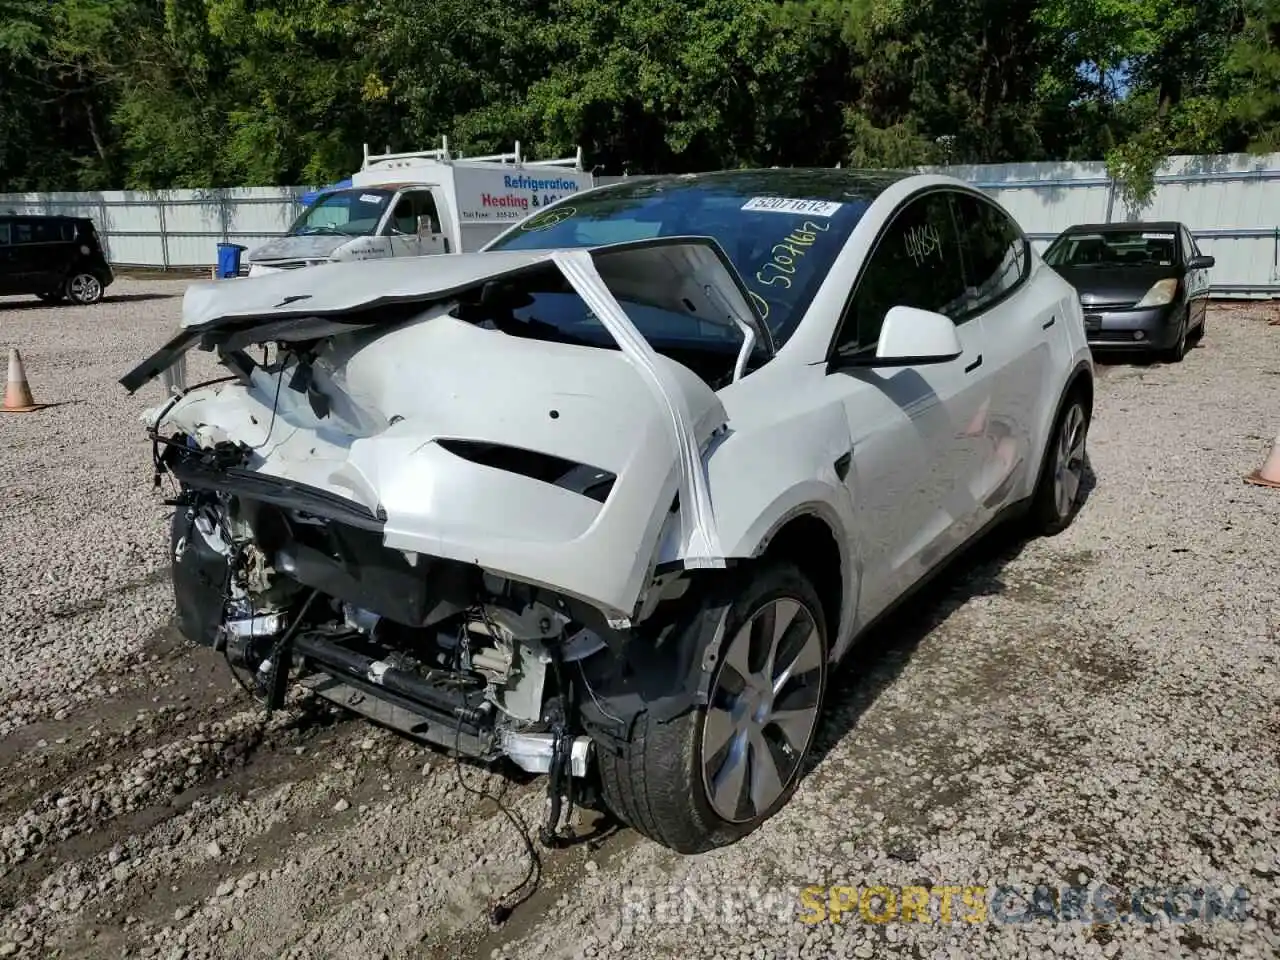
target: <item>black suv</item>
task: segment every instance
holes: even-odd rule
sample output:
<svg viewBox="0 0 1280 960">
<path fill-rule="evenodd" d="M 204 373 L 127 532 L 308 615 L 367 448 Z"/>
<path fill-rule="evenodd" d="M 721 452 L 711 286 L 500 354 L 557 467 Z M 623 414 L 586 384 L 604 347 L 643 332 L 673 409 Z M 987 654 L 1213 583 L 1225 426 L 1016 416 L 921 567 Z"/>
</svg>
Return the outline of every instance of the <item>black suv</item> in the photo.
<svg viewBox="0 0 1280 960">
<path fill-rule="evenodd" d="M 0 295 L 32 294 L 50 302 L 69 300 L 78 304 L 91 304 L 101 301 L 105 288 L 115 280 L 92 220 L 87 218 L 6 214 L 0 212 Z"/>
</svg>

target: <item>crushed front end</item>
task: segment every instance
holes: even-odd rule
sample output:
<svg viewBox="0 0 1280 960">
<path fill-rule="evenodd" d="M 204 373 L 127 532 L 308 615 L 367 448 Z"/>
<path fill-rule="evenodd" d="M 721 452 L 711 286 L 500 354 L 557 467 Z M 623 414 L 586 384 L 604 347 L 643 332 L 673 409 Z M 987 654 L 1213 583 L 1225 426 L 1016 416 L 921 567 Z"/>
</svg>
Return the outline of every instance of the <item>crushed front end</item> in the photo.
<svg viewBox="0 0 1280 960">
<path fill-rule="evenodd" d="M 445 297 L 427 289 L 399 304 L 322 310 L 319 294 L 291 294 L 286 275 L 244 281 L 225 296 L 277 304 L 271 313 L 216 316 L 188 328 L 121 382 L 130 390 L 161 376 L 172 397 L 146 414 L 154 447 L 157 485 L 172 480 L 171 560 L 178 623 L 187 638 L 222 652 L 271 711 L 281 707 L 292 684 L 420 741 L 481 761 L 509 760 L 526 771 L 547 774 L 551 809 L 542 840 L 551 843 L 560 828 L 562 800 L 591 803 L 597 782 L 593 754 L 628 737 L 638 713 L 690 710 L 699 693 L 701 651 L 672 625 L 688 622 L 690 579 L 716 559 L 693 555 L 689 544 L 716 545 L 693 509 L 705 495 L 679 467 L 681 441 L 698 457 L 723 423 L 723 412 L 709 387 L 622 335 L 620 351 L 549 341 L 501 323 L 503 302 L 574 288 L 528 269 L 509 277 L 515 292 L 494 292 L 495 254 L 483 260 L 448 258 L 477 276 Z M 215 351 L 231 376 L 187 390 L 181 357 L 194 343 Z M 338 265 L 319 273 L 347 284 L 365 277 Z M 608 292 L 592 289 L 582 258 L 585 294 L 608 309 Z M 206 290 L 189 299 L 199 307 L 215 295 Z M 304 296 L 311 309 L 283 309 Z"/>
<path fill-rule="evenodd" d="M 579 663 L 624 639 L 586 605 L 490 574 L 471 564 L 420 555 L 411 557 L 383 546 L 378 517 L 299 485 L 247 480 L 243 456 L 234 446 L 203 450 L 179 438 L 165 443 L 160 464 L 181 483 L 170 527 L 178 624 L 188 638 L 225 652 L 232 665 L 251 674 L 257 692 L 271 709 L 282 706 L 288 683 L 298 682 L 316 694 L 414 738 L 484 761 L 506 756 L 526 771 L 587 776 L 591 740 L 575 728 L 576 705 L 585 677 Z"/>
</svg>

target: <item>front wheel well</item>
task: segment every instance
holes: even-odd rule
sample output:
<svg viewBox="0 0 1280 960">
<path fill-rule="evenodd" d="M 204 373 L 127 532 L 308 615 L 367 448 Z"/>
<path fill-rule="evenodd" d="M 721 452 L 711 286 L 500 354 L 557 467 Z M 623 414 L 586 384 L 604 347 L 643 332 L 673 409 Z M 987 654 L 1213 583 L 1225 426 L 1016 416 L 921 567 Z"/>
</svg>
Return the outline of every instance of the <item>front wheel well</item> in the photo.
<svg viewBox="0 0 1280 960">
<path fill-rule="evenodd" d="M 1079 394 L 1084 404 L 1086 415 L 1091 418 L 1093 410 L 1094 392 L 1093 378 L 1087 368 L 1081 367 L 1071 380 L 1064 395 L 1066 397 Z"/>
<path fill-rule="evenodd" d="M 829 643 L 834 647 L 838 633 L 844 596 L 844 583 L 841 554 L 837 540 L 830 526 L 823 520 L 811 513 L 790 518 L 770 539 L 760 557 L 770 559 L 784 559 L 794 564 L 812 584 L 822 604 Z"/>
</svg>

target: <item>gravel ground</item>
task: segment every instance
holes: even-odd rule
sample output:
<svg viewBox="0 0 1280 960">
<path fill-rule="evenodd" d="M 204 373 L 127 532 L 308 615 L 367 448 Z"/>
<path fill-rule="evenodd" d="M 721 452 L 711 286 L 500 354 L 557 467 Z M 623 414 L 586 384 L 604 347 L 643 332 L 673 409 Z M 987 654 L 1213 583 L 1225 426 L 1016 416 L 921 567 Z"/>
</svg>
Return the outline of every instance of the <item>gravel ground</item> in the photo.
<svg viewBox="0 0 1280 960">
<path fill-rule="evenodd" d="M 523 842 L 485 788 L 531 825 L 543 812 L 542 786 L 468 768 L 465 785 L 443 756 L 303 701 L 267 720 L 238 690 L 217 655 L 189 647 L 169 630 L 164 493 L 153 489 L 139 412 L 157 397 L 155 386 L 130 399 L 114 381 L 168 333 L 178 317 L 182 282 L 120 280 L 94 308 L 48 308 L 34 300 L 0 300 L 0 345 L 21 347 L 35 398 L 60 405 L 0 423 L 0 956 L 209 958 L 660 957 L 1266 957 L 1280 955 L 1280 656 L 1279 495 L 1241 482 L 1263 459 L 1280 416 L 1280 331 L 1264 304 L 1214 308 L 1205 341 L 1179 366 L 1125 364 L 1102 367 L 1090 450 L 1097 481 L 1076 524 L 1059 537 L 1022 544 L 1002 539 L 982 545 L 918 605 L 870 638 L 840 674 L 813 768 L 787 810 L 736 847 L 682 860 L 624 830 L 542 857 L 540 888 L 500 929 L 488 925 L 485 906 L 529 869 Z M 1088 905 L 1101 903 L 1100 883 L 1121 915 L 1071 914 L 1061 887 L 1087 886 Z M 1226 897 L 1226 916 L 1187 921 L 1196 893 Z M 907 887 L 925 887 L 928 918 L 902 919 Z M 1153 889 L 1149 920 L 1131 916 L 1131 895 Z M 1013 893 L 1031 895 L 1040 884 L 1036 919 Z M 856 905 L 832 922 L 830 903 Z"/>
</svg>

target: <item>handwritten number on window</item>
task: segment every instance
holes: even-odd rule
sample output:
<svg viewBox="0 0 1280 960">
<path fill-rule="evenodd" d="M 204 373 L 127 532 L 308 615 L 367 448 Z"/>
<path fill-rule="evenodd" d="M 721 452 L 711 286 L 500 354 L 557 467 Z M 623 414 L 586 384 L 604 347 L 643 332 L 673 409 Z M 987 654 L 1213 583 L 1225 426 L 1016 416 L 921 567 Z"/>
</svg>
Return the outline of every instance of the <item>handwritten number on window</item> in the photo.
<svg viewBox="0 0 1280 960">
<path fill-rule="evenodd" d="M 796 271 L 796 263 L 816 241 L 819 233 L 830 231 L 830 224 L 822 225 L 806 220 L 800 228 L 794 230 L 771 248 L 771 257 L 756 274 L 755 279 L 761 284 L 767 286 L 780 286 L 784 289 L 789 289 L 792 285 L 792 276 Z"/>
<path fill-rule="evenodd" d="M 928 259 L 936 253 L 939 261 L 943 260 L 941 239 L 937 228 L 928 223 L 908 228 L 905 237 L 905 245 L 907 253 L 917 266 L 921 265 Z"/>
</svg>

